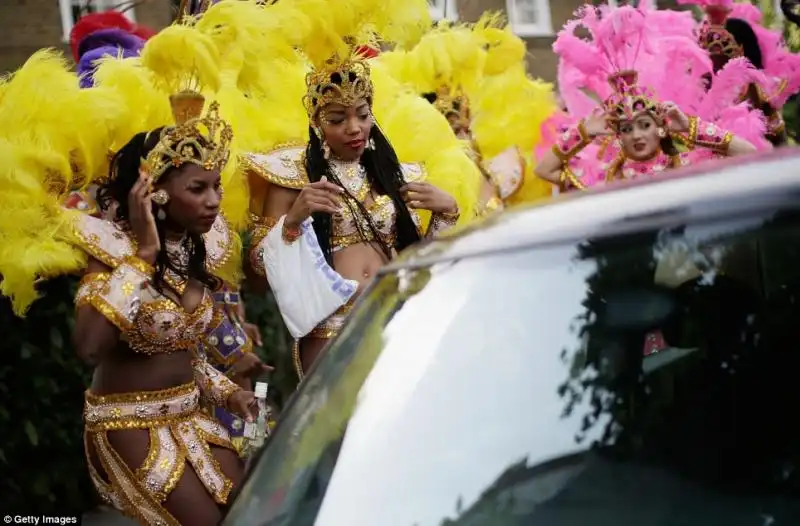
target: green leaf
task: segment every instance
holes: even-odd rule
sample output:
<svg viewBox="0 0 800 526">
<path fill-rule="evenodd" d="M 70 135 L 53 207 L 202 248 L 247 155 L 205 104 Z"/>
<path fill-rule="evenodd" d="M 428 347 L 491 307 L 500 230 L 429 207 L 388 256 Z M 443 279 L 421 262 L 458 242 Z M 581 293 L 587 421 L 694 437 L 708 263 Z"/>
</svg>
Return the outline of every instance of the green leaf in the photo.
<svg viewBox="0 0 800 526">
<path fill-rule="evenodd" d="M 32 446 L 38 446 L 38 435 L 35 427 L 30 421 L 26 420 L 24 426 L 25 431 Z"/>
<path fill-rule="evenodd" d="M 20 353 L 20 357 L 24 360 L 30 359 L 33 354 L 34 350 L 33 346 L 26 342 L 21 345 Z"/>
<path fill-rule="evenodd" d="M 61 350 L 64 345 L 64 340 L 63 336 L 57 327 L 52 327 L 50 331 L 50 337 L 51 343 L 56 350 Z"/>
</svg>

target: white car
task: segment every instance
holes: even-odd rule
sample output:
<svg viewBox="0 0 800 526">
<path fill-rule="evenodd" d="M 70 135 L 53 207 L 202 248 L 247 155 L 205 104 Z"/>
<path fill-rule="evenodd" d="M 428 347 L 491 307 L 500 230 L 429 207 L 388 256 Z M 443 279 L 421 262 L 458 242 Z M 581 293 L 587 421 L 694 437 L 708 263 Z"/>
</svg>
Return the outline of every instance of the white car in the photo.
<svg viewBox="0 0 800 526">
<path fill-rule="evenodd" d="M 707 165 L 654 180 L 559 198 L 548 204 L 510 211 L 473 228 L 416 248 L 385 269 L 360 301 L 347 326 L 307 376 L 234 501 L 224 524 L 235 526 L 773 526 L 800 525 L 800 397 L 800 154 L 787 148 L 760 156 Z"/>
</svg>

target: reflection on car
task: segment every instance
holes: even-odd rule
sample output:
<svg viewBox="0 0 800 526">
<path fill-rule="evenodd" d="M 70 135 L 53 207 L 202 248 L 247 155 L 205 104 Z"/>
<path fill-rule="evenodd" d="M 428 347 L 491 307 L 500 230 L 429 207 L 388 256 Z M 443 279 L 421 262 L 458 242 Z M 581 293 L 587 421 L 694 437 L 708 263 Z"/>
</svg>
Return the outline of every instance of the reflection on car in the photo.
<svg viewBox="0 0 800 526">
<path fill-rule="evenodd" d="M 558 200 L 552 204 L 509 212 L 469 230 L 411 251 L 382 273 L 362 299 L 348 324 L 303 384 L 235 500 L 225 524 L 240 526 L 457 526 L 800 525 L 800 431 L 793 421 L 800 403 L 800 242 L 800 157 L 790 151 L 725 165 L 693 177 L 676 177 Z"/>
</svg>

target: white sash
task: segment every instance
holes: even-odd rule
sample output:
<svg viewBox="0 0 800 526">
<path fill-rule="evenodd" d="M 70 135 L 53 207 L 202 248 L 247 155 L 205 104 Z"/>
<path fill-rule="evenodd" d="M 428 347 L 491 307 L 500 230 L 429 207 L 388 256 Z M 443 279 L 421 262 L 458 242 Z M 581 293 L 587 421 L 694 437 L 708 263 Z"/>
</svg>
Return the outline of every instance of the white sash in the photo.
<svg viewBox="0 0 800 526">
<path fill-rule="evenodd" d="M 282 216 L 264 239 L 264 263 L 269 284 L 275 296 L 282 316 L 290 332 L 295 339 L 302 338 L 349 300 L 357 292 L 358 281 L 344 279 L 327 263 L 320 247 L 310 217 L 300 225 L 302 234 L 294 243 L 288 244 L 283 240 L 282 233 L 285 216 Z"/>
</svg>

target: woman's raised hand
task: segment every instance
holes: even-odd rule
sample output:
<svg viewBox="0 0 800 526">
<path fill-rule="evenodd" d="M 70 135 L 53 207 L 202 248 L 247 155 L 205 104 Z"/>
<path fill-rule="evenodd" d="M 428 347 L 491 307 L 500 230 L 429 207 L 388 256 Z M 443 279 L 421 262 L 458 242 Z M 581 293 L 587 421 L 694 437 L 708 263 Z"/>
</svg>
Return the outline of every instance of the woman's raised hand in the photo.
<svg viewBox="0 0 800 526">
<path fill-rule="evenodd" d="M 344 190 L 339 186 L 328 181 L 327 177 L 323 176 L 320 181 L 308 184 L 303 188 L 286 216 L 285 223 L 291 226 L 298 226 L 315 212 L 323 212 L 332 214 L 336 214 L 340 213 L 341 207 L 341 201 L 340 197 Z"/>
<path fill-rule="evenodd" d="M 159 237 L 153 212 L 150 188 L 150 178 L 146 172 L 141 171 L 139 178 L 130 191 L 128 197 L 129 221 L 138 245 L 137 256 L 148 263 L 153 264 L 161 248 L 161 243 Z"/>
</svg>

